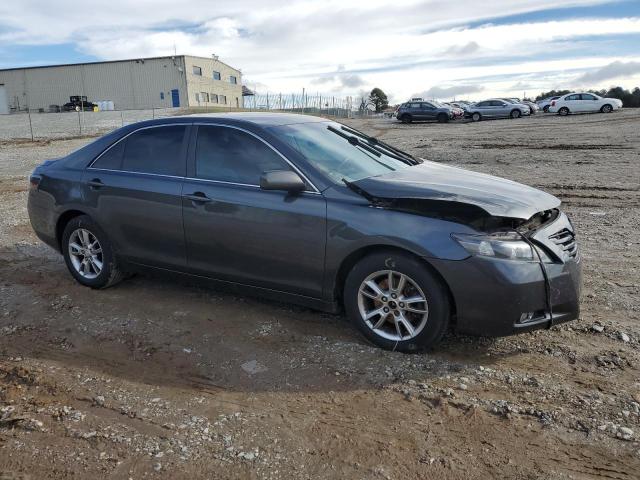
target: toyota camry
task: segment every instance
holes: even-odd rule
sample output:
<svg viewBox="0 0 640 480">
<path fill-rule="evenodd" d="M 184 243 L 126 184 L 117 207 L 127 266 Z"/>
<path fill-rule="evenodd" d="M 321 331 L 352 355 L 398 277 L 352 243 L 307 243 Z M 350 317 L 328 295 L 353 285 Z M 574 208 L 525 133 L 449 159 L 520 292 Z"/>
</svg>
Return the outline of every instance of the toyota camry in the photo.
<svg viewBox="0 0 640 480">
<path fill-rule="evenodd" d="M 235 113 L 176 117 L 152 120 L 125 126 L 60 159 L 45 161 L 31 173 L 28 209 L 32 227 L 40 239 L 61 253 L 72 276 L 81 284 L 96 289 L 112 286 L 134 271 L 163 270 L 206 279 L 218 285 L 332 312 L 343 311 L 368 340 L 381 347 L 409 352 L 435 345 L 448 329 L 468 334 L 498 336 L 549 327 L 578 317 L 582 264 L 573 226 L 554 195 L 511 181 L 423 160 L 341 123 L 310 116 L 268 113 Z"/>
</svg>

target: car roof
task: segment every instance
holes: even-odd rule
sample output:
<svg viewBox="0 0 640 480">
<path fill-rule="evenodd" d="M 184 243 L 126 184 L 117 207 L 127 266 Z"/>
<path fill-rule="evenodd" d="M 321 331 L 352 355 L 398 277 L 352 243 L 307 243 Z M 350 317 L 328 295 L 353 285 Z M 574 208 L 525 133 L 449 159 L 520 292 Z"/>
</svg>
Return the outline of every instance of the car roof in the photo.
<svg viewBox="0 0 640 480">
<path fill-rule="evenodd" d="M 213 122 L 223 120 L 229 120 L 237 122 L 245 122 L 265 127 L 286 125 L 304 123 L 326 122 L 331 120 L 311 115 L 267 112 L 225 112 L 223 113 L 214 113 L 194 114 L 172 117 L 175 118 L 185 118 L 207 122 Z"/>
</svg>

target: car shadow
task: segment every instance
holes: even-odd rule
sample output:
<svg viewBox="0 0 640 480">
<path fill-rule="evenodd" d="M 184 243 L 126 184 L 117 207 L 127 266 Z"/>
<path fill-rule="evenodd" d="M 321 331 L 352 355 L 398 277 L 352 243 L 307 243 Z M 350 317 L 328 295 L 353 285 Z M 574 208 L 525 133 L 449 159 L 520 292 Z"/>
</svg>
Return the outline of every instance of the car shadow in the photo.
<svg viewBox="0 0 640 480">
<path fill-rule="evenodd" d="M 382 350 L 367 343 L 343 316 L 328 314 L 293 305 L 225 292 L 182 277 L 139 275 L 109 289 L 93 290 L 73 282 L 60 256 L 50 251 L 44 256 L 39 246 L 37 251 L 0 252 L 0 271 L 8 296 L 7 306 L 12 315 L 2 323 L 15 331 L 0 338 L 0 349 L 4 355 L 52 360 L 68 367 L 89 369 L 143 384 L 172 386 L 203 391 L 334 391 L 378 387 L 407 377 L 426 382 L 457 372 L 472 371 L 480 365 L 491 365 L 491 358 L 486 355 L 497 340 L 448 335 L 435 350 L 418 354 L 406 354 Z"/>
</svg>

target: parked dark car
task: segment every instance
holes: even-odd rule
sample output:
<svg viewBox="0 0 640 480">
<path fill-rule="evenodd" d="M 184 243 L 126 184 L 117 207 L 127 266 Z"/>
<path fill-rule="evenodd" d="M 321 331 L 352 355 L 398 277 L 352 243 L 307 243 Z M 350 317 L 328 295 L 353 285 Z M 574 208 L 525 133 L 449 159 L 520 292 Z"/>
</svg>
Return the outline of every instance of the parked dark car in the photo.
<svg viewBox="0 0 640 480">
<path fill-rule="evenodd" d="M 441 105 L 435 102 L 419 101 L 413 101 L 401 104 L 396 113 L 396 118 L 404 123 L 410 123 L 414 121 L 423 121 L 434 120 L 444 124 L 455 117 L 453 109 L 450 107 L 445 105 Z"/>
<path fill-rule="evenodd" d="M 309 116 L 266 113 L 238 113 L 158 119 L 125 126 L 58 160 L 45 161 L 31 173 L 28 208 L 31 224 L 40 239 L 63 254 L 70 273 L 80 284 L 99 289 L 116 284 L 130 272 L 145 270 L 172 271 L 208 279 L 222 285 L 333 312 L 343 310 L 369 340 L 384 348 L 410 352 L 435 344 L 450 327 L 460 332 L 482 335 L 508 335 L 578 318 L 581 264 L 572 224 L 559 209 L 560 201 L 550 194 L 508 180 L 425 161 L 339 123 Z"/>
</svg>

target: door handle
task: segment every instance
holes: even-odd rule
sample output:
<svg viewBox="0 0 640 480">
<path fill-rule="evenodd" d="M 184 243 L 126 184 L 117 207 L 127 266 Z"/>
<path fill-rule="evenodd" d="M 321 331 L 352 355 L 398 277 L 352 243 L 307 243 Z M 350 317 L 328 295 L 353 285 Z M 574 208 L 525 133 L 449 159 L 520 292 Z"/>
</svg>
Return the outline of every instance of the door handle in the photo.
<svg viewBox="0 0 640 480">
<path fill-rule="evenodd" d="M 184 194 L 183 197 L 194 202 L 199 203 L 207 203 L 212 201 L 212 199 L 206 196 L 204 193 L 200 192 L 195 192 L 191 194 Z"/>
<path fill-rule="evenodd" d="M 93 189 L 98 189 L 104 186 L 104 184 L 100 179 L 96 178 L 95 178 L 86 183 L 89 184 L 87 185 Z"/>
</svg>

